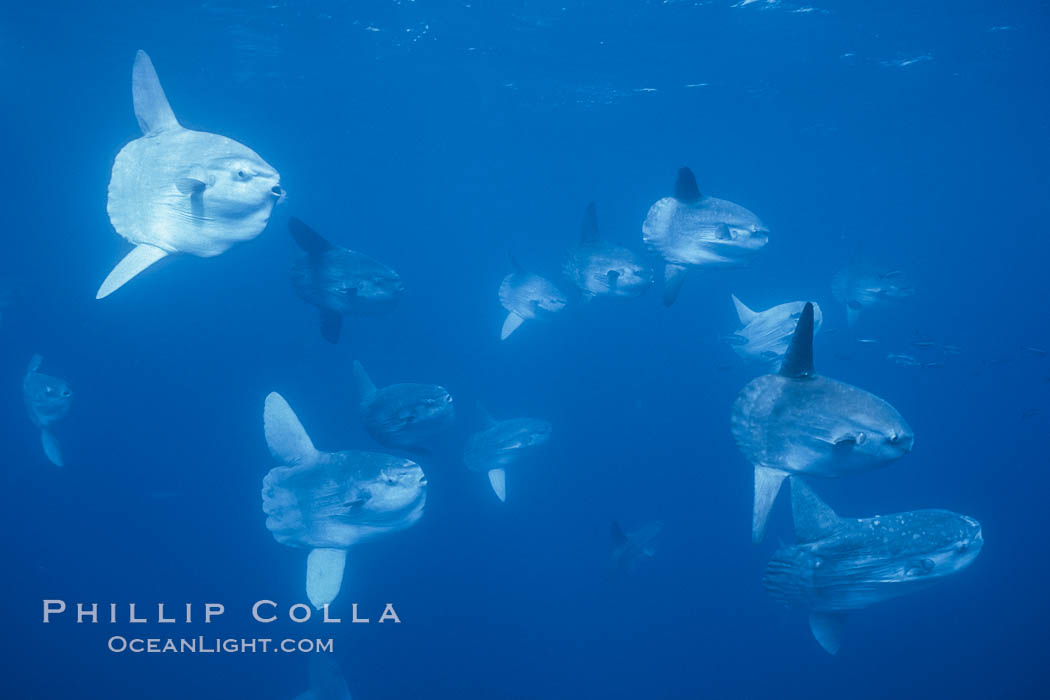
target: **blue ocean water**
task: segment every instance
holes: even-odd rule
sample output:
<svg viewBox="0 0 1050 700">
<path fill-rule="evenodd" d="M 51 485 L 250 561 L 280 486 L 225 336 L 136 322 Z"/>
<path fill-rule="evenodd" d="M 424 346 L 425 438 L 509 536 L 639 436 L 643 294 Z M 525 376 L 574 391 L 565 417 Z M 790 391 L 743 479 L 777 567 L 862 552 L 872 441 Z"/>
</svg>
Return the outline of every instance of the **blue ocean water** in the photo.
<svg viewBox="0 0 1050 700">
<path fill-rule="evenodd" d="M 7 4 L 0 12 L 5 215 L 0 275 L 11 298 L 0 320 L 0 397 L 4 431 L 0 495 L 3 698 L 293 698 L 309 688 L 307 654 L 134 654 L 107 651 L 110 636 L 330 638 L 353 698 L 1040 697 L 1046 693 L 1048 425 L 1047 222 L 1048 5 L 1044 2 L 557 2 L 270 2 Z M 762 570 L 778 543 L 794 540 L 787 498 L 777 502 L 765 543 L 750 544 L 752 471 L 729 436 L 729 409 L 739 389 L 763 370 L 742 362 L 723 338 L 738 328 L 730 293 L 759 309 L 798 298 L 819 301 L 826 317 L 815 346 L 817 371 L 878 393 L 904 414 L 916 435 L 915 450 L 885 470 L 812 485 L 843 516 L 943 507 L 980 520 L 986 543 L 974 565 L 935 588 L 852 615 L 838 656 L 829 656 L 812 640 L 804 611 L 780 607 L 762 589 Z M 278 545 L 264 526 L 260 480 L 275 465 L 262 434 L 263 398 L 273 390 L 287 397 L 320 449 L 381 449 L 359 425 L 351 369 L 358 358 L 378 383 L 440 382 L 456 398 L 457 424 L 420 462 L 429 480 L 426 514 L 414 527 L 353 549 L 335 612 L 344 624 L 289 623 L 286 608 L 303 601 L 304 551 Z M 129 247 L 108 222 L 105 197 L 114 155 L 139 133 L 130 97 L 135 50 L 148 51 L 181 124 L 245 142 L 279 170 L 288 195 L 259 237 L 216 258 L 170 257 L 101 302 L 94 290 Z M 659 282 L 640 299 L 574 302 L 548 323 L 527 323 L 503 343 L 497 290 L 514 257 L 568 289 L 559 269 L 590 200 L 607 239 L 642 252 L 641 221 L 684 164 L 694 169 L 702 191 L 746 205 L 768 225 L 771 241 L 748 268 L 691 273 L 675 306 L 663 307 Z M 321 339 L 316 311 L 292 294 L 288 268 L 300 253 L 286 232 L 289 215 L 398 269 L 409 291 L 391 314 L 347 319 L 338 346 Z M 497 417 L 540 416 L 553 424 L 552 440 L 509 477 L 506 504 L 461 460 L 464 440 L 482 426 L 478 401 Z M 21 398 L 21 379 L 33 353 L 74 388 L 73 410 L 60 427 L 66 467 L 48 464 Z M 868 314 L 853 329 L 831 291 L 832 275 L 855 259 L 906 272 L 918 292 L 903 303 Z M 630 529 L 657 519 L 665 524 L 655 556 L 630 577 L 607 572 L 612 520 Z M 151 623 L 77 624 L 70 613 L 42 625 L 43 599 L 153 608 Z M 156 624 L 156 603 L 195 604 L 194 623 Z M 283 619 L 265 626 L 250 619 L 253 601 L 278 601 Z M 200 622 L 205 602 L 224 603 L 227 613 L 207 626 Z M 886 360 L 890 352 L 945 366 L 907 367 Z M 402 624 L 376 624 L 385 603 L 394 603 Z M 928 341 L 961 349 L 957 356 L 914 345 Z M 372 624 L 349 624 L 353 601 Z"/>
</svg>

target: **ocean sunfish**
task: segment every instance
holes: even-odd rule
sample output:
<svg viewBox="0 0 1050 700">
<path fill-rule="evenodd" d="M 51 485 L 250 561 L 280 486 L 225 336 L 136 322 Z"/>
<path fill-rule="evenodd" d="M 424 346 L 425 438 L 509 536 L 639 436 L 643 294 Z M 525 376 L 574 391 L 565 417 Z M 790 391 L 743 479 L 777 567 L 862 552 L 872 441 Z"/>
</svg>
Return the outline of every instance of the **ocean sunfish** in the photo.
<svg viewBox="0 0 1050 700">
<path fill-rule="evenodd" d="M 290 217 L 289 230 L 296 244 L 307 253 L 293 263 L 291 277 L 293 288 L 298 296 L 320 310 L 320 324 L 322 336 L 330 343 L 338 343 L 344 315 L 365 315 L 389 311 L 405 293 L 405 287 L 400 277 L 393 269 L 366 255 L 334 245 L 296 217 Z"/>
<path fill-rule="evenodd" d="M 499 289 L 499 298 L 502 305 L 508 312 L 501 330 L 500 340 L 506 340 L 525 320 L 536 319 L 547 319 L 566 307 L 568 300 L 562 291 L 551 281 L 538 275 L 526 272 L 512 259 L 516 271 L 508 275 L 503 279 Z"/>
<path fill-rule="evenodd" d="M 348 549 L 357 543 L 410 527 L 422 517 L 426 500 L 427 480 L 419 465 L 407 459 L 379 453 L 356 451 L 324 452 L 317 450 L 291 407 L 278 393 L 270 393 L 265 402 L 264 425 L 266 439 L 271 455 L 282 464 L 270 470 L 263 481 L 262 498 L 267 528 L 278 543 L 311 550 L 307 560 L 306 590 L 308 599 L 318 609 L 335 599 L 341 587 Z"/>
<path fill-rule="evenodd" d="M 469 437 L 464 454 L 464 462 L 470 470 L 487 472 L 491 486 L 501 502 L 506 500 L 505 469 L 520 460 L 528 451 L 545 443 L 549 438 L 552 431 L 552 425 L 543 419 L 521 418 L 498 421 L 492 418 L 485 409 L 479 406 L 483 421 L 483 429 Z"/>
<path fill-rule="evenodd" d="M 792 507 L 797 539 L 797 544 L 779 548 L 769 563 L 763 579 L 764 586 L 776 600 L 789 605 L 797 605 L 809 610 L 811 631 L 820 645 L 832 655 L 838 652 L 847 613 L 866 608 L 876 603 L 927 588 L 966 568 L 975 560 L 983 545 L 982 529 L 975 519 L 944 510 L 919 510 L 860 519 L 839 517 L 798 477 L 791 477 Z"/>
<path fill-rule="evenodd" d="M 853 327 L 862 311 L 879 307 L 902 301 L 915 294 L 915 289 L 907 280 L 903 271 L 880 269 L 869 265 L 853 264 L 839 271 L 832 280 L 832 290 L 834 298 L 846 306 L 848 324 Z"/>
<path fill-rule="evenodd" d="M 734 351 L 744 359 L 758 362 L 771 363 L 781 360 L 786 352 L 805 303 L 800 301 L 783 303 L 766 310 L 757 312 L 749 308 L 734 295 L 731 296 L 740 322 L 743 327 L 730 336 L 728 340 Z M 822 322 L 822 314 L 819 306 L 814 302 L 814 333 L 819 332 Z"/>
<path fill-rule="evenodd" d="M 731 413 L 731 428 L 736 445 L 754 467 L 754 505 L 752 529 L 753 542 L 762 540 L 769 512 L 784 478 L 791 474 L 837 477 L 883 467 L 912 450 L 914 439 L 912 430 L 893 406 L 876 396 L 853 386 L 817 375 L 813 367 L 814 306 L 806 302 L 779 373 L 760 376 L 745 386 L 734 401 Z"/>
<path fill-rule="evenodd" d="M 634 531 L 625 532 L 615 520 L 611 526 L 612 548 L 610 560 L 614 568 L 631 573 L 635 572 L 642 561 L 655 555 L 655 540 L 663 530 L 663 523 L 658 521 L 649 523 Z"/>
<path fill-rule="evenodd" d="M 51 462 L 58 466 L 63 466 L 63 459 L 58 440 L 53 431 L 53 426 L 67 416 L 71 408 L 72 392 L 69 386 L 64 380 L 44 374 L 38 371 L 44 359 L 39 355 L 34 355 L 29 364 L 23 382 L 23 396 L 32 423 L 40 430 L 42 443 L 45 454 Z"/>
<path fill-rule="evenodd" d="M 652 205 L 642 226 L 643 239 L 648 246 L 665 260 L 664 305 L 671 306 L 677 298 L 689 267 L 735 267 L 747 264 L 768 242 L 769 232 L 754 213 L 736 203 L 700 194 L 693 171 L 684 167 L 679 169 L 674 196 L 662 198 Z"/>
<path fill-rule="evenodd" d="M 563 266 L 563 272 L 580 292 L 584 300 L 590 300 L 597 296 L 626 297 L 639 297 L 653 284 L 653 273 L 649 265 L 636 252 L 607 242 L 600 237 L 594 203 L 590 203 L 586 209 L 581 229 L 580 244 L 570 250 Z"/>
<path fill-rule="evenodd" d="M 107 211 L 116 232 L 137 246 L 120 261 L 103 282 L 95 298 L 106 297 L 161 258 L 171 253 L 184 253 L 206 258 L 221 254 L 236 243 L 253 239 L 264 229 L 274 205 L 284 194 L 277 171 L 249 148 L 227 137 L 183 128 L 175 118 L 148 55 L 140 49 L 135 58 L 132 79 L 133 108 L 143 135 L 124 146 L 114 160 L 108 192 Z"/>
<path fill-rule="evenodd" d="M 417 448 L 447 429 L 454 422 L 454 411 L 452 398 L 448 391 L 439 385 L 402 383 L 376 388 L 360 362 L 354 360 L 353 369 L 358 396 L 362 423 L 371 436 L 384 445 L 406 448 Z"/>
</svg>

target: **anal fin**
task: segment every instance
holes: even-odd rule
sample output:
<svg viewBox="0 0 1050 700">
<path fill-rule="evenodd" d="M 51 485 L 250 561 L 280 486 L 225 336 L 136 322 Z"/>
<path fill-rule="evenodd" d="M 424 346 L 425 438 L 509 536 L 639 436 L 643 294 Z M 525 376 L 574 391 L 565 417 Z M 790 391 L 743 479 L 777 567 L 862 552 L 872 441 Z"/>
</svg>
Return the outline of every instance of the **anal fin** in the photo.
<svg viewBox="0 0 1050 700">
<path fill-rule="evenodd" d="M 665 269 L 664 296 L 663 302 L 666 307 L 673 305 L 678 297 L 685 279 L 687 269 L 685 266 L 674 264 L 666 264 Z"/>
<path fill-rule="evenodd" d="M 52 463 L 60 467 L 64 466 L 61 450 L 57 438 L 54 433 L 47 429 L 41 429 L 41 435 L 42 443 L 45 454 Z"/>
<path fill-rule="evenodd" d="M 320 548 L 312 550 L 308 556 L 307 565 L 306 588 L 308 598 L 315 609 L 320 610 L 324 605 L 332 602 L 338 594 L 341 588 L 347 552 L 342 549 Z"/>
<path fill-rule="evenodd" d="M 502 469 L 490 469 L 488 473 L 489 480 L 493 490 L 501 502 L 505 502 L 506 495 L 505 478 L 505 471 Z"/>
<path fill-rule="evenodd" d="M 320 312 L 320 327 L 323 338 L 328 342 L 334 344 L 338 343 L 341 335 L 342 317 L 339 313 L 323 308 Z"/>
<path fill-rule="evenodd" d="M 812 612 L 809 619 L 811 630 L 817 642 L 830 654 L 835 655 L 840 650 L 841 638 L 846 622 L 846 615 L 842 613 L 828 613 Z"/>
<path fill-rule="evenodd" d="M 768 517 L 783 481 L 789 474 L 782 470 L 756 466 L 754 472 L 754 503 L 752 537 L 754 543 L 761 542 L 765 533 Z"/>
<path fill-rule="evenodd" d="M 97 292 L 96 299 L 102 299 L 118 289 L 146 269 L 162 258 L 166 256 L 167 252 L 157 247 L 145 244 L 139 244 L 119 262 L 105 279 Z"/>
<path fill-rule="evenodd" d="M 500 340 L 504 340 L 512 334 L 525 320 L 525 318 L 512 311 L 508 313 L 501 330 Z"/>
</svg>

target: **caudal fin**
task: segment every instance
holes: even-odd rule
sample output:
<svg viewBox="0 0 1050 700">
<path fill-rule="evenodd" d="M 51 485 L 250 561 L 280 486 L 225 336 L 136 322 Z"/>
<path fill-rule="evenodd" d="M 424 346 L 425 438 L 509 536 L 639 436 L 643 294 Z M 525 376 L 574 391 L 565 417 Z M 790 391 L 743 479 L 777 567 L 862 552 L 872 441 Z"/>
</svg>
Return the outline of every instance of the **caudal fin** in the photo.
<svg viewBox="0 0 1050 700">
<path fill-rule="evenodd" d="M 96 299 L 101 299 L 109 295 L 156 262 L 167 255 L 166 251 L 150 245 L 140 244 L 133 249 L 119 262 L 105 279 L 97 292 Z"/>
</svg>

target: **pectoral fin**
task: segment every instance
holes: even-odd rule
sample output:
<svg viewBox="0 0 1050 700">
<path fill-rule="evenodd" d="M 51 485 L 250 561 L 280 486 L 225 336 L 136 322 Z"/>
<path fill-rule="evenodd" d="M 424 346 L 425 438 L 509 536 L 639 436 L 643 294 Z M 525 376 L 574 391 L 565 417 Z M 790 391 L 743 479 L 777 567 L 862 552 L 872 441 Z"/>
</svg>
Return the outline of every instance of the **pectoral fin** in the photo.
<svg viewBox="0 0 1050 700">
<path fill-rule="evenodd" d="M 514 312 L 509 312 L 502 327 L 500 339 L 504 340 L 512 334 L 525 320 L 523 317 Z"/>
<path fill-rule="evenodd" d="M 664 304 L 667 308 L 673 305 L 678 297 L 685 279 L 687 268 L 681 265 L 673 264 L 666 264 L 665 269 L 664 296 Z"/>
<path fill-rule="evenodd" d="M 505 471 L 502 469 L 493 469 L 488 471 L 488 476 L 493 490 L 501 502 L 505 502 L 506 493 L 505 484 Z"/>
<path fill-rule="evenodd" d="M 178 190 L 185 195 L 191 195 L 202 193 L 206 187 L 206 183 L 199 179 L 189 176 L 185 176 L 176 179 L 175 183 Z"/>
<path fill-rule="evenodd" d="M 810 625 L 812 633 L 819 644 L 830 654 L 835 655 L 839 651 L 842 635 L 846 621 L 846 615 L 841 613 L 819 613 L 815 612 L 810 614 Z"/>
<path fill-rule="evenodd" d="M 167 255 L 166 251 L 150 245 L 142 244 L 137 246 L 118 263 L 103 282 L 96 295 L 96 299 L 102 299 L 115 291 L 156 262 Z"/>
<path fill-rule="evenodd" d="M 63 459 L 60 447 L 56 437 L 52 432 L 46 429 L 41 429 L 41 435 L 42 443 L 45 454 L 52 463 L 60 467 L 64 466 Z"/>
<path fill-rule="evenodd" d="M 753 543 L 759 543 L 763 539 L 769 515 L 783 481 L 788 475 L 786 471 L 756 466 L 754 472 L 754 499 L 753 522 Z"/>
<path fill-rule="evenodd" d="M 325 309 L 320 310 L 320 326 L 322 337 L 328 342 L 334 344 L 338 343 L 341 333 L 342 321 L 342 317 L 339 313 Z"/>
<path fill-rule="evenodd" d="M 306 589 L 308 598 L 313 606 L 318 610 L 335 599 L 341 588 L 347 552 L 342 549 L 324 549 L 313 549 L 308 556 L 307 566 Z"/>
</svg>

